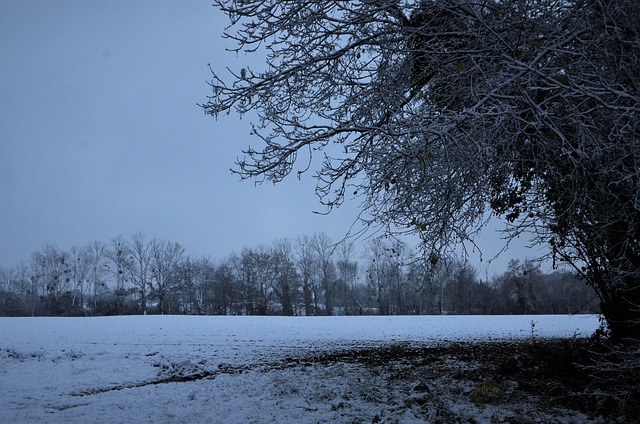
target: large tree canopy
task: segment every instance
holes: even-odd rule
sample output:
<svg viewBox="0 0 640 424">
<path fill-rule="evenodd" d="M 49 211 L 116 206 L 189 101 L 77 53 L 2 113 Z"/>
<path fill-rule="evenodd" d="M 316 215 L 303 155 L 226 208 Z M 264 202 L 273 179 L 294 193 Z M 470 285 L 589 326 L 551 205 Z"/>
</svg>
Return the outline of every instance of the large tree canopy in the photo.
<svg viewBox="0 0 640 424">
<path fill-rule="evenodd" d="M 236 42 L 237 51 L 264 54 L 267 60 L 263 69 L 240 68 L 225 73 L 213 68 L 212 94 L 203 109 L 211 115 L 232 111 L 258 113 L 252 132 L 263 144 L 259 149 L 247 149 L 236 170 L 244 177 L 278 182 L 291 173 L 314 169 L 313 155 L 322 152 L 323 163 L 315 168 L 321 200 L 331 208 L 354 193 L 362 197 L 364 210 L 379 223 L 419 234 L 429 255 L 459 241 L 471 240 L 489 211 L 512 222 L 514 234 L 529 229 L 537 240 L 550 244 L 555 258 L 575 265 L 600 296 L 604 314 L 615 337 L 640 337 L 640 94 L 640 2 L 633 0 L 394 0 L 322 1 L 216 0 L 214 4 L 227 13 L 232 23 L 224 34 Z"/>
</svg>

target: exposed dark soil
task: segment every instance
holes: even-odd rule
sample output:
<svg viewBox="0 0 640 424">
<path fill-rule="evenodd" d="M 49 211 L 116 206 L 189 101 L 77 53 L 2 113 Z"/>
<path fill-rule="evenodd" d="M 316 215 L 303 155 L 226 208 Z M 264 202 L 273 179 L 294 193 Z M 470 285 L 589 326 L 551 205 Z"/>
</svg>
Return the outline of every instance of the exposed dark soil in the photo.
<svg viewBox="0 0 640 424">
<path fill-rule="evenodd" d="M 529 399 L 541 408 L 562 408 L 581 412 L 592 418 L 599 417 L 603 422 L 640 423 L 640 357 L 635 353 L 627 353 L 620 347 L 613 349 L 604 343 L 582 339 L 558 339 L 546 340 L 536 339 L 522 341 L 454 342 L 431 346 L 423 346 L 411 344 L 394 344 L 389 346 L 349 350 L 300 358 L 288 358 L 286 366 L 339 363 L 354 363 L 377 369 L 398 368 L 397 378 L 413 379 L 414 391 L 420 391 L 420 385 L 436 380 L 447 380 L 467 383 L 473 388 L 464 395 L 477 405 L 504 403 Z"/>
<path fill-rule="evenodd" d="M 335 371 L 344 367 L 362 370 L 358 380 L 376 382 L 377 388 L 384 387 L 384 391 L 365 395 L 367 403 L 386 403 L 388 413 L 411 409 L 417 418 L 433 423 L 471 422 L 549 423 L 584 422 L 609 423 L 640 423 L 640 349 L 613 347 L 605 343 L 589 339 L 532 339 L 528 340 L 461 342 L 441 342 L 433 344 L 398 343 L 372 347 L 346 346 L 313 354 L 292 355 L 272 362 L 239 365 L 219 364 L 214 370 L 192 365 L 158 364 L 158 378 L 150 381 L 95 389 L 72 394 L 76 396 L 88 396 L 111 391 L 168 383 L 184 383 L 215 378 L 221 374 L 232 375 L 254 372 L 276 373 L 281 369 L 303 374 L 305 369 Z M 356 396 L 349 389 L 337 405 L 344 407 L 348 399 Z M 377 422 L 395 422 L 381 417 Z"/>
</svg>

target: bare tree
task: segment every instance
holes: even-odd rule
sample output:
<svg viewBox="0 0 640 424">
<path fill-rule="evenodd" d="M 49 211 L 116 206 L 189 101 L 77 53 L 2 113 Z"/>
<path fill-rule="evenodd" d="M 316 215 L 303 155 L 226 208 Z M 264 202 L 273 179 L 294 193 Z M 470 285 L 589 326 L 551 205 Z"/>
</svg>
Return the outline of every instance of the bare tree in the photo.
<svg viewBox="0 0 640 424">
<path fill-rule="evenodd" d="M 34 314 L 35 306 L 31 304 L 33 298 L 30 293 L 31 283 L 29 279 L 29 267 L 24 263 L 20 263 L 18 266 L 9 268 L 0 267 L 0 316 L 22 316 Z"/>
<path fill-rule="evenodd" d="M 186 310 L 190 312 L 195 311 L 196 314 L 201 315 L 207 313 L 208 299 L 207 292 L 209 291 L 214 275 L 214 266 L 211 260 L 207 257 L 189 258 L 183 263 L 180 277 L 183 290 L 190 293 L 188 297 L 193 305 Z M 229 262 L 233 262 L 231 259 Z"/>
<path fill-rule="evenodd" d="M 108 250 L 106 245 L 102 242 L 98 241 L 94 241 L 86 247 L 84 253 L 88 264 L 89 270 L 88 276 L 91 286 L 91 301 L 93 305 L 93 314 L 97 313 L 98 296 L 100 292 L 105 290 L 107 286 L 106 281 L 107 275 L 109 271 L 108 258 Z"/>
<path fill-rule="evenodd" d="M 640 338 L 640 136 L 640 19 L 640 3 L 635 0 L 506 1 L 438 0 L 323 1 L 315 0 L 270 2 L 262 0 L 232 1 L 217 0 L 213 3 L 228 14 L 232 24 L 225 32 L 237 51 L 265 53 L 265 69 L 243 67 L 224 75 L 214 70 L 211 85 L 214 91 L 204 109 L 213 116 L 230 111 L 258 113 L 252 132 L 264 145 L 258 149 L 248 148 L 237 164 L 240 176 L 278 182 L 293 172 L 299 174 L 315 168 L 314 154 L 322 150 L 325 156 L 317 171 L 317 193 L 330 210 L 352 193 L 362 196 L 365 213 L 390 231 L 412 232 L 421 236 L 426 256 L 437 258 L 458 242 L 472 242 L 490 210 L 510 222 L 511 237 L 530 229 L 536 242 L 550 243 L 555 258 L 570 262 L 597 291 L 605 318 L 615 336 Z"/>
<path fill-rule="evenodd" d="M 154 293 L 158 300 L 158 309 L 161 314 L 165 313 L 166 306 L 165 304 L 168 290 L 171 289 L 171 285 L 177 285 L 177 275 L 178 267 L 184 256 L 184 249 L 179 243 L 164 241 L 153 239 L 150 246 L 151 266 L 151 283 Z"/>
<path fill-rule="evenodd" d="M 267 315 L 274 291 L 273 285 L 276 277 L 276 269 L 272 260 L 271 249 L 268 245 L 260 245 L 252 251 L 252 264 L 254 268 L 255 283 L 254 290 L 255 295 L 254 299 L 255 313 L 258 315 Z"/>
<path fill-rule="evenodd" d="M 275 268 L 275 283 L 274 287 L 276 295 L 279 297 L 282 308 L 282 314 L 290 316 L 294 315 L 294 305 L 296 297 L 295 295 L 299 286 L 298 279 L 298 274 L 293 261 L 292 244 L 290 240 L 286 239 L 281 239 L 274 242 L 272 253 L 272 262 Z"/>
<path fill-rule="evenodd" d="M 85 313 L 84 309 L 85 291 L 88 287 L 86 283 L 89 275 L 90 269 L 86 254 L 86 249 L 73 246 L 68 250 L 67 278 L 71 285 L 71 305 L 77 308 L 76 313 Z"/>
<path fill-rule="evenodd" d="M 303 300 L 305 308 L 305 315 L 308 316 L 315 315 L 318 309 L 317 300 L 317 291 L 314 279 L 314 269 L 315 265 L 311 240 L 310 236 L 301 236 L 296 239 L 296 264 L 302 279 Z"/>
<path fill-rule="evenodd" d="M 369 243 L 366 254 L 368 262 L 366 273 L 368 289 L 375 301 L 375 305 L 379 314 L 386 315 L 389 313 L 389 291 L 387 273 L 388 271 L 384 262 L 384 245 L 381 239 L 375 239 Z"/>
<path fill-rule="evenodd" d="M 247 315 L 262 315 L 266 314 L 268 299 L 268 294 L 267 290 L 268 286 L 268 280 L 261 275 L 261 262 L 268 263 L 268 261 L 260 261 L 260 256 L 258 252 L 252 249 L 247 248 L 243 248 L 236 260 L 236 271 L 238 275 L 240 286 L 240 298 L 237 307 L 238 312 Z M 265 247 L 259 248 L 264 251 Z"/>
<path fill-rule="evenodd" d="M 217 265 L 213 271 L 211 276 L 212 280 L 211 289 L 211 300 L 214 314 L 226 315 L 230 313 L 232 309 L 233 299 L 233 295 L 237 281 L 232 261 L 224 260 Z"/>
<path fill-rule="evenodd" d="M 333 315 L 335 291 L 335 282 L 336 277 L 335 266 L 332 258 L 335 250 L 335 245 L 327 235 L 323 232 L 315 232 L 311 239 L 311 245 L 316 265 L 316 270 L 318 274 L 320 285 L 323 291 L 325 307 L 325 313 L 328 315 Z"/>
<path fill-rule="evenodd" d="M 368 244 L 366 256 L 368 263 L 366 272 L 368 288 L 373 298 L 375 298 L 375 303 L 379 313 L 385 315 L 393 315 L 406 313 L 405 309 L 406 287 L 406 275 L 404 271 L 404 257 L 406 248 L 404 243 L 397 241 L 390 243 L 389 241 L 379 238 L 372 241 Z"/>
<path fill-rule="evenodd" d="M 350 303 L 355 303 L 357 306 L 357 299 L 353 298 L 353 293 L 357 280 L 358 266 L 357 262 L 353 260 L 354 250 L 355 250 L 354 243 L 346 240 L 345 240 L 337 247 L 337 255 L 336 266 L 339 286 L 337 296 L 341 302 L 341 305 L 344 310 L 343 314 L 349 315 L 351 313 L 350 308 Z M 362 309 L 361 304 L 358 309 Z"/>
<path fill-rule="evenodd" d="M 111 240 L 111 244 L 110 249 L 107 250 L 107 256 L 113 264 L 113 268 L 112 269 L 115 275 L 116 314 L 123 313 L 125 299 L 127 292 L 126 283 L 131 281 L 130 268 L 131 270 L 131 265 L 130 244 L 120 235 Z"/>
<path fill-rule="evenodd" d="M 45 314 L 60 315 L 59 301 L 66 285 L 64 281 L 66 273 L 66 268 L 65 264 L 66 260 L 65 253 L 53 244 L 45 244 L 41 250 L 33 253 L 31 260 L 31 268 L 32 274 L 31 278 L 33 283 L 32 289 L 36 296 L 36 298 L 40 297 L 44 302 Z"/>
<path fill-rule="evenodd" d="M 139 305 L 141 313 L 146 315 L 147 311 L 147 303 L 149 291 L 151 283 L 151 263 L 152 259 L 151 252 L 151 244 L 145 240 L 144 234 L 138 232 L 132 236 L 127 249 L 128 259 L 125 263 L 129 274 L 139 296 Z"/>
<path fill-rule="evenodd" d="M 406 277 L 405 270 L 408 251 L 405 243 L 397 240 L 395 240 L 386 246 L 385 251 L 385 260 L 388 271 L 388 275 L 390 291 L 390 309 L 389 313 L 394 315 L 407 313 L 406 300 Z"/>
<path fill-rule="evenodd" d="M 408 265 L 407 275 L 408 299 L 410 309 L 409 313 L 414 314 L 422 314 L 435 313 L 436 309 L 434 302 L 436 295 L 436 288 L 434 282 L 433 274 L 423 261 L 414 261 Z"/>
<path fill-rule="evenodd" d="M 478 280 L 477 282 L 476 270 L 467 262 L 461 261 L 455 264 L 451 282 L 452 286 L 450 291 L 450 295 L 453 313 L 458 314 L 470 314 L 475 312 L 474 308 L 479 305 Z M 530 311 L 526 313 L 531 313 L 534 311 Z"/>
<path fill-rule="evenodd" d="M 0 292 L 4 292 L 5 297 L 3 303 L 0 307 L 4 312 L 0 311 L 0 315 L 9 316 L 34 316 L 39 303 L 37 292 L 34 285 L 35 279 L 31 278 L 32 274 L 32 269 L 27 262 L 21 261 L 17 266 L 8 268 L 0 267 Z"/>
</svg>

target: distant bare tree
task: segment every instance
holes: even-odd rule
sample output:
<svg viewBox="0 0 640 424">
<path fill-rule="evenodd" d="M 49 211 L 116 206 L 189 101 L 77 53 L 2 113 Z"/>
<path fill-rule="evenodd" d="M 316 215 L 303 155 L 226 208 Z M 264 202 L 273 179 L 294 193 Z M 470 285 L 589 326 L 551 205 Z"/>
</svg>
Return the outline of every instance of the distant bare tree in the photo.
<svg viewBox="0 0 640 424">
<path fill-rule="evenodd" d="M 542 278 L 542 274 L 538 265 L 530 261 L 510 260 L 506 272 L 496 278 L 497 288 L 501 292 L 503 307 L 503 313 L 512 314 L 529 314 L 537 312 L 538 296 L 542 295 L 536 289 L 541 288 Z"/>
<path fill-rule="evenodd" d="M 109 272 L 108 255 L 108 249 L 104 242 L 95 241 L 86 246 L 84 253 L 88 264 L 89 270 L 88 276 L 91 286 L 91 300 L 94 315 L 97 311 L 98 298 L 100 293 L 106 290 L 107 286 L 107 282 L 106 280 Z"/>
<path fill-rule="evenodd" d="M 333 315 L 336 277 L 335 266 L 333 260 L 333 256 L 335 249 L 335 245 L 325 232 L 315 232 L 311 239 L 311 244 L 312 250 L 316 264 L 316 270 L 318 274 L 320 285 L 323 291 L 325 307 L 325 311 L 327 315 Z"/>
<path fill-rule="evenodd" d="M 147 241 L 142 233 L 138 232 L 131 237 L 131 241 L 127 243 L 127 259 L 125 263 L 128 273 L 131 277 L 131 281 L 135 288 L 139 297 L 139 305 L 141 313 L 146 315 L 147 311 L 147 304 L 149 291 L 151 284 L 151 267 L 152 263 L 151 248 L 152 244 Z"/>
<path fill-rule="evenodd" d="M 475 312 L 474 308 L 478 307 L 480 302 L 479 295 L 477 274 L 475 269 L 467 262 L 462 261 L 455 264 L 451 280 L 451 287 L 449 291 L 449 295 L 451 300 L 452 312 L 456 314 L 463 314 L 467 315 Z"/>
<path fill-rule="evenodd" d="M 194 313 L 201 315 L 209 312 L 207 307 L 209 302 L 207 294 L 211 287 L 214 271 L 214 266 L 211 260 L 207 257 L 199 258 L 187 258 L 180 267 L 179 278 L 183 293 L 187 294 L 183 302 L 187 302 L 188 305 L 183 304 L 182 308 L 184 312 Z"/>
<path fill-rule="evenodd" d="M 131 265 L 130 244 L 120 235 L 111 240 L 110 248 L 107 251 L 107 255 L 113 265 L 112 270 L 115 276 L 116 313 L 122 313 L 124 308 L 125 299 L 127 292 L 127 283 L 131 283 L 132 278 L 130 274 Z"/>
<path fill-rule="evenodd" d="M 162 241 L 154 238 L 151 242 L 150 250 L 151 262 L 151 286 L 158 301 L 158 309 L 161 314 L 165 314 L 167 292 L 172 286 L 177 284 L 177 274 L 180 263 L 183 259 L 184 253 L 184 248 L 177 242 Z"/>
<path fill-rule="evenodd" d="M 390 301 L 389 302 L 390 307 L 389 314 L 395 315 L 407 313 L 406 296 L 406 277 L 405 270 L 407 258 L 409 256 L 407 247 L 405 243 L 396 240 L 386 245 L 384 252 L 384 258 L 387 269 Z"/>
<path fill-rule="evenodd" d="M 272 253 L 272 262 L 275 268 L 275 283 L 274 288 L 282 306 L 282 314 L 290 316 L 294 314 L 294 304 L 296 297 L 296 293 L 299 286 L 298 279 L 298 274 L 293 259 L 292 244 L 290 240 L 286 239 L 281 239 L 274 242 Z"/>
<path fill-rule="evenodd" d="M 42 249 L 33 253 L 31 260 L 31 278 L 33 283 L 32 289 L 36 297 L 41 297 L 44 301 L 45 314 L 60 315 L 59 301 L 66 286 L 65 280 L 67 271 L 66 264 L 66 254 L 53 244 L 46 244 Z"/>
<path fill-rule="evenodd" d="M 375 301 L 375 305 L 379 314 L 386 315 L 389 311 L 389 290 L 386 266 L 384 262 L 384 245 L 381 239 L 375 239 L 368 244 L 366 251 L 367 266 L 366 273 L 366 278 L 368 289 Z"/>
<path fill-rule="evenodd" d="M 234 260 L 239 282 L 240 295 L 236 306 L 239 313 L 250 315 L 266 313 L 267 294 L 265 286 L 266 282 L 264 278 L 260 278 L 259 273 L 260 262 L 257 254 L 253 249 L 243 248 L 239 255 Z"/>
<path fill-rule="evenodd" d="M 435 290 L 432 275 L 423 262 L 414 261 L 408 265 L 407 275 L 408 297 L 408 302 L 410 310 L 409 314 L 426 314 L 436 309 L 432 305 L 435 295 Z"/>
<path fill-rule="evenodd" d="M 318 294 L 314 279 L 314 270 L 315 264 L 310 236 L 301 236 L 296 239 L 296 264 L 302 279 L 303 300 L 305 308 L 305 316 L 315 315 L 318 308 L 317 301 Z"/>
<path fill-rule="evenodd" d="M 351 313 L 350 304 L 355 302 L 357 305 L 357 300 L 354 298 L 352 293 L 357 282 L 358 266 L 357 262 L 353 259 L 355 248 L 353 242 L 345 240 L 337 247 L 337 253 L 336 266 L 339 286 L 337 295 L 344 309 L 344 313 L 348 315 Z"/>
<path fill-rule="evenodd" d="M 86 283 L 89 277 L 90 270 L 90 266 L 85 248 L 80 248 L 76 246 L 72 246 L 68 252 L 67 277 L 71 286 L 71 305 L 77 308 L 76 313 L 85 313 L 84 308 L 85 292 L 88 287 Z"/>
<path fill-rule="evenodd" d="M 0 317 L 11 316 L 17 316 L 26 315 L 26 310 L 24 302 L 25 294 L 17 271 L 13 268 L 0 267 Z"/>
</svg>

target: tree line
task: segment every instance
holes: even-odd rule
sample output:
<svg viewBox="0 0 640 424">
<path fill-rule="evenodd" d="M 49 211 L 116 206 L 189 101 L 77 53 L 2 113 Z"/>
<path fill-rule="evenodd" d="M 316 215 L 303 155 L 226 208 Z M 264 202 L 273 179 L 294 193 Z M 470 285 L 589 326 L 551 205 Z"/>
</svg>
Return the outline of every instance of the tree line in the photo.
<svg viewBox="0 0 640 424">
<path fill-rule="evenodd" d="M 261 315 L 352 315 L 375 314 L 385 315 L 454 314 L 525 314 L 592 313 L 599 309 L 593 291 L 568 270 L 544 274 L 534 261 L 511 260 L 505 273 L 482 279 L 474 267 L 460 260 L 442 260 L 435 264 L 415 259 L 414 253 L 403 241 L 379 239 L 368 242 L 364 253 L 357 254 L 353 242 L 334 243 L 324 232 L 292 239 L 283 239 L 230 254 L 222 260 L 188 255 L 180 243 L 148 238 L 138 232 L 128 239 L 118 236 L 107 243 L 95 241 L 85 246 L 63 250 L 50 243 L 32 254 L 31 259 L 14 267 L 0 268 L 0 316 L 96 316 L 130 314 Z"/>
</svg>

